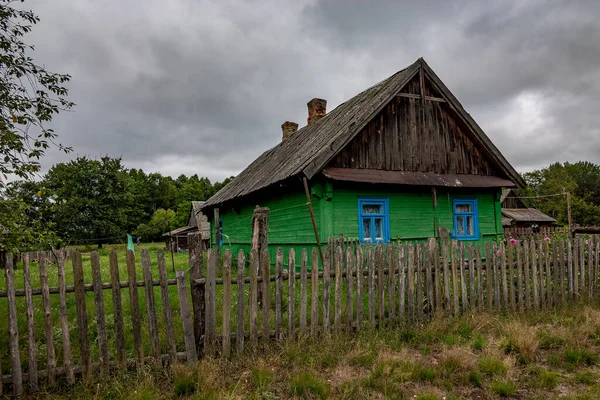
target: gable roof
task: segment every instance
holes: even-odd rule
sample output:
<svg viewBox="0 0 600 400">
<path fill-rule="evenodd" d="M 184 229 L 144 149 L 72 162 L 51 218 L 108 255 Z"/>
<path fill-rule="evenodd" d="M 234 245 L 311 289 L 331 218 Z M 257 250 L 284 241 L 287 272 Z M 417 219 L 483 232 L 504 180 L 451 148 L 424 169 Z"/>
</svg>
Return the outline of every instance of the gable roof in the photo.
<svg viewBox="0 0 600 400">
<path fill-rule="evenodd" d="M 319 120 L 302 128 L 286 140 L 281 142 L 261 155 L 234 179 L 206 202 L 202 207 L 213 206 L 235 198 L 247 195 L 294 176 L 304 176 L 310 179 L 322 170 L 332 158 L 352 140 L 372 118 L 380 112 L 419 71 L 423 71 L 450 106 L 475 133 L 474 139 L 491 159 L 510 180 L 520 186 L 525 186 L 524 181 L 498 150 L 423 59 L 419 58 L 415 63 L 357 95 L 334 109 Z"/>
</svg>

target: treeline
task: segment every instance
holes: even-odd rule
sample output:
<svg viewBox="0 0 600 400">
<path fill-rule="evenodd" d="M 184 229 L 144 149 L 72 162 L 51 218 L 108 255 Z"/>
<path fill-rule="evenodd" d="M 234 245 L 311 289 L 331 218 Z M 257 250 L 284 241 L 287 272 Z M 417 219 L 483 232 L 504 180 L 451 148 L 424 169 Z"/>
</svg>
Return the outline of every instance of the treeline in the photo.
<svg viewBox="0 0 600 400">
<path fill-rule="evenodd" d="M 18 181 L 8 184 L 0 202 L 0 247 L 27 248 L 86 243 L 112 243 L 124 241 L 126 232 L 139 236 L 145 241 L 157 240 L 164 231 L 186 225 L 190 215 L 191 201 L 207 200 L 232 179 L 212 183 L 207 177 L 181 175 L 175 179 L 156 173 L 147 173 L 140 169 L 126 169 L 119 158 L 104 157 L 99 160 L 81 157 L 72 161 L 55 165 L 40 181 Z"/>
<path fill-rule="evenodd" d="M 558 220 L 561 224 L 567 224 L 568 220 L 566 198 L 562 193 L 571 192 L 571 209 L 573 223 L 582 226 L 600 226 L 600 165 L 584 161 L 573 163 L 555 163 L 545 168 L 522 174 L 528 186 L 519 193 L 528 198 L 523 200 L 529 207 L 534 207 Z"/>
</svg>

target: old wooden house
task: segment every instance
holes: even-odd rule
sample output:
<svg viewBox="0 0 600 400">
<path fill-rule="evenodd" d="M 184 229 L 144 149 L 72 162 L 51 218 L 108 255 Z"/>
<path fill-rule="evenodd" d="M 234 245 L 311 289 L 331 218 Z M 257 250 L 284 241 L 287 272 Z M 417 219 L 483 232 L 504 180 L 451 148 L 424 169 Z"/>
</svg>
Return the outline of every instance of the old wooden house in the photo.
<svg viewBox="0 0 600 400">
<path fill-rule="evenodd" d="M 502 215 L 503 216 L 502 223 L 505 230 L 509 231 L 515 228 L 527 228 L 533 233 L 539 232 L 546 228 L 550 228 L 558 221 L 537 209 L 528 207 L 524 203 L 513 190 L 507 188 L 502 191 L 501 199 Z"/>
<path fill-rule="evenodd" d="M 219 208 L 221 244 L 233 251 L 249 248 L 251 237 L 251 220 L 254 207 L 258 205 L 270 208 L 268 239 L 272 252 L 276 247 L 302 249 L 316 246 L 316 235 L 311 219 L 311 208 L 315 218 L 316 231 L 321 240 L 339 234 L 368 243 L 402 240 L 420 241 L 432 237 L 450 237 L 479 244 L 502 237 L 501 193 L 503 187 L 524 186 L 523 180 L 445 85 L 422 58 L 411 65 L 360 93 L 327 113 L 325 100 L 313 99 L 308 104 L 308 124 L 299 130 L 296 123 L 284 122 L 281 142 L 265 152 L 202 206 L 203 211 L 214 224 L 213 209 Z"/>
<path fill-rule="evenodd" d="M 209 246 L 210 234 L 210 224 L 205 216 L 201 211 L 202 205 L 206 202 L 202 201 L 192 201 L 190 208 L 190 216 L 188 220 L 188 224 L 185 226 L 177 228 L 163 234 L 166 248 L 173 251 L 187 250 L 189 246 L 188 241 L 188 234 L 200 233 L 201 239 L 205 241 L 205 246 Z"/>
</svg>

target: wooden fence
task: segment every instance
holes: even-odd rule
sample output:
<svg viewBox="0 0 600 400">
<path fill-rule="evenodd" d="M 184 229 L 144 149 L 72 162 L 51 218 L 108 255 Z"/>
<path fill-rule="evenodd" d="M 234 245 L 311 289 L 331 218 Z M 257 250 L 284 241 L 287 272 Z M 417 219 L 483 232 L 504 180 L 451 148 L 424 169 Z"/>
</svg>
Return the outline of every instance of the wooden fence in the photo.
<svg viewBox="0 0 600 400">
<path fill-rule="evenodd" d="M 0 298 L 6 298 L 9 324 L 8 351 L 0 348 L 0 354 L 9 353 L 9 359 L 0 361 L 10 373 L 0 378 L 17 395 L 23 393 L 23 381 L 28 382 L 30 392 L 37 390 L 40 380 L 45 379 L 48 385 L 54 385 L 60 375 L 73 384 L 76 375 L 87 379 L 95 373 L 106 377 L 112 368 L 141 368 L 146 362 L 159 366 L 185 360 L 191 363 L 206 355 L 227 357 L 270 340 L 392 326 L 403 321 L 422 321 L 436 313 L 454 316 L 463 313 L 487 311 L 519 312 L 553 307 L 573 301 L 598 299 L 599 240 L 592 238 L 586 240 L 526 241 L 488 246 L 482 250 L 458 241 L 441 245 L 434 240 L 419 244 L 407 243 L 372 246 L 331 241 L 325 249 L 322 268 L 308 268 L 321 263 L 317 249 L 304 250 L 300 253 L 277 251 L 273 269 L 268 251 L 233 254 L 226 250 L 220 258 L 211 248 L 204 256 L 191 251 L 189 271 L 177 271 L 176 279 L 168 279 L 163 252 L 157 252 L 158 280 L 154 279 L 149 251 L 141 251 L 142 280 L 137 280 L 135 255 L 128 251 L 126 259 L 128 281 L 120 281 L 116 252 L 110 254 L 110 283 L 101 283 L 101 268 L 98 253 L 91 253 L 91 284 L 85 282 L 81 253 L 72 253 L 73 286 L 65 282 L 65 262 L 61 254 L 57 260 L 58 287 L 49 287 L 45 260 L 39 262 L 41 288 L 32 288 L 29 257 L 23 259 L 23 289 L 16 289 L 12 259 L 8 257 L 5 272 L 6 290 L 0 291 Z M 36 342 L 35 315 L 43 313 L 45 356 L 40 355 Z M 75 293 L 77 327 L 72 327 L 67 314 L 67 293 Z M 25 297 L 26 329 L 17 327 L 17 297 Z M 121 292 L 124 288 L 128 294 L 129 314 L 124 316 Z M 53 316 L 59 312 L 60 334 L 54 335 Z M 86 292 L 93 292 L 93 310 L 86 308 Z M 77 358 L 71 356 L 71 341 L 74 337 L 78 344 Z M 60 298 L 58 310 L 50 308 L 52 294 Z M 33 306 L 33 296 L 42 297 L 42 311 Z M 108 351 L 107 336 L 115 338 L 114 351 Z M 125 339 L 130 333 L 133 337 L 129 348 Z M 56 349 L 62 348 L 59 368 Z M 155 297 L 155 287 L 160 290 L 160 303 Z M 140 309 L 140 294 L 144 299 L 145 310 Z M 177 299 L 173 308 L 170 299 L 171 293 Z M 45 366 L 40 369 L 36 360 L 44 360 Z M 106 321 L 114 320 L 109 333 Z M 105 305 L 110 305 L 112 313 L 105 312 Z M 19 335 L 27 335 L 27 341 L 20 340 Z M 55 336 L 61 338 L 55 349 Z M 162 309 L 162 318 L 156 310 Z"/>
<path fill-rule="evenodd" d="M 531 237 L 535 235 L 542 238 L 547 237 L 551 237 L 558 234 L 568 234 L 568 227 L 541 227 L 536 230 L 530 227 L 507 227 L 503 228 L 503 234 L 505 238 L 515 237 Z"/>
</svg>

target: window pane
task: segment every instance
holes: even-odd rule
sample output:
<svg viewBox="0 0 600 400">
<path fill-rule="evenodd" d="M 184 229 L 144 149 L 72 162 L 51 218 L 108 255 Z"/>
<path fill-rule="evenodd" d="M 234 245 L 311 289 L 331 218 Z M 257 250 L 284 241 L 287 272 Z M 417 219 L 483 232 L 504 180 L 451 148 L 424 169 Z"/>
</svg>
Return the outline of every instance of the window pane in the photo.
<svg viewBox="0 0 600 400">
<path fill-rule="evenodd" d="M 462 237 L 460 236 L 465 236 L 464 225 L 464 217 L 462 216 L 457 216 L 456 219 L 456 230 L 457 236 Z"/>
<path fill-rule="evenodd" d="M 468 203 L 466 204 L 457 204 L 456 207 L 456 212 L 472 212 L 472 204 L 468 204 Z"/>
<path fill-rule="evenodd" d="M 474 229 L 473 220 L 473 216 L 469 215 L 470 216 L 466 216 L 466 220 L 467 224 L 466 228 L 467 230 L 466 234 L 469 236 L 474 236 L 475 232 Z"/>
<path fill-rule="evenodd" d="M 383 205 L 381 204 L 363 204 L 362 207 L 362 213 L 365 214 L 382 214 L 383 212 Z"/>
<path fill-rule="evenodd" d="M 366 240 L 371 240 L 372 235 L 371 228 L 371 219 L 369 218 L 363 218 L 363 239 Z"/>
<path fill-rule="evenodd" d="M 383 219 L 381 218 L 376 218 L 374 219 L 375 225 L 375 236 L 377 241 L 381 240 L 381 242 L 384 238 L 383 233 Z"/>
</svg>

